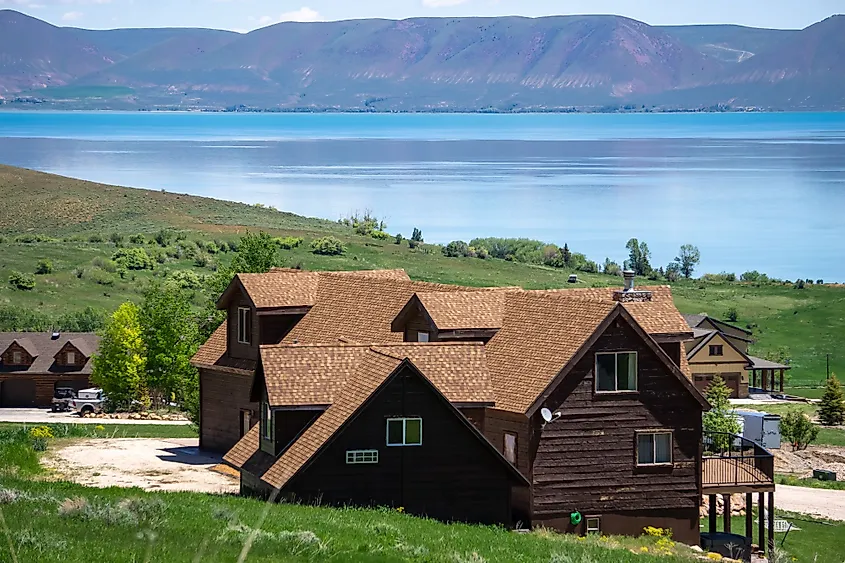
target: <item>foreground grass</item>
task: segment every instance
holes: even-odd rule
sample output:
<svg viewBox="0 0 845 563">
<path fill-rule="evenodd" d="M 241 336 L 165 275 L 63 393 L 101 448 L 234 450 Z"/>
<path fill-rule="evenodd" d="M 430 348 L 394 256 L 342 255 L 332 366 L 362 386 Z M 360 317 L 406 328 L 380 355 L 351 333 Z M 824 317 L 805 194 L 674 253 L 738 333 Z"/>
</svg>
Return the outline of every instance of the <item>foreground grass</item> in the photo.
<svg viewBox="0 0 845 563">
<path fill-rule="evenodd" d="M 19 562 L 54 562 L 60 552 L 62 561 L 237 561 L 249 536 L 254 535 L 248 561 L 326 561 L 513 562 L 616 562 L 685 561 L 688 556 L 655 556 L 648 554 L 658 549 L 650 539 L 578 537 L 541 532 L 521 534 L 495 527 L 440 523 L 408 516 L 395 510 L 334 509 L 293 505 L 269 505 L 253 499 L 188 493 L 146 493 L 125 489 L 93 489 L 62 482 L 48 483 L 8 479 L 0 480 L 0 508 L 9 527 L 8 538 Z M 0 543 L 0 560 L 10 560 L 5 540 Z M 676 547 L 685 554 L 689 553 L 685 547 Z"/>
<path fill-rule="evenodd" d="M 48 427 L 54 437 L 61 438 L 198 438 L 197 430 L 191 425 L 173 425 L 133 424 L 58 424 L 12 423 L 0 423 L 0 433 L 6 432 L 27 431 L 35 427 Z"/>
<path fill-rule="evenodd" d="M 113 244 L 88 242 L 88 235 L 97 233 L 107 240 L 110 234 L 152 234 L 163 227 L 183 231 L 193 240 L 233 240 L 248 229 L 262 229 L 278 236 L 301 236 L 306 242 L 301 248 L 280 252 L 284 264 L 314 270 L 392 268 L 405 268 L 413 279 L 478 286 L 513 285 L 531 289 L 561 287 L 620 286 L 620 278 L 497 260 L 444 258 L 435 247 L 428 252 L 352 234 L 351 230 L 331 221 L 308 218 L 264 208 L 192 196 L 110 186 L 0 165 L 0 228 L 7 241 L 0 244 L 0 305 L 17 305 L 56 315 L 90 305 L 110 310 L 126 299 L 138 300 L 144 282 L 177 270 L 192 270 L 203 275 L 211 273 L 214 262 L 225 263 L 230 256 L 215 255 L 208 266 L 198 267 L 190 260 L 169 260 L 152 271 L 133 272 L 107 286 L 74 275 L 74 270 L 88 266 L 96 258 L 108 258 L 116 250 Z M 845 374 L 845 355 L 841 351 L 841 336 L 845 331 L 845 287 L 807 285 L 802 291 L 787 285 L 709 282 L 695 280 L 672 283 L 676 304 L 683 313 L 705 313 L 722 319 L 730 307 L 737 309 L 739 325 L 753 330 L 752 354 L 762 356 L 785 347 L 791 356 L 790 392 L 806 396 L 816 395 L 825 378 L 826 354 L 830 354 L 831 371 Z M 33 291 L 14 290 L 6 281 L 13 270 L 32 273 L 42 257 L 54 261 L 54 273 L 38 276 Z M 345 255 L 336 257 L 314 256 L 307 248 L 309 240 L 328 234 L 338 237 L 348 246 Z M 13 238 L 22 233 L 45 234 L 62 240 L 31 244 L 14 243 Z M 580 282 L 573 286 L 566 282 L 572 272 L 577 274 Z M 624 254 L 623 240 L 617 258 Z"/>
<path fill-rule="evenodd" d="M 803 515 L 784 512 L 777 510 L 777 517 L 784 519 L 802 529 L 791 531 L 787 534 L 783 533 L 775 533 L 775 546 L 783 552 L 779 561 L 784 561 L 800 563 L 842 563 L 845 558 L 845 522 L 840 522 L 808 518 Z M 744 534 L 745 528 L 745 516 L 731 518 L 732 532 Z M 754 543 L 757 544 L 757 511 L 754 510 Z M 708 527 L 707 518 L 701 520 L 702 531 L 707 531 Z M 717 530 L 723 531 L 723 518 L 719 516 Z"/>
<path fill-rule="evenodd" d="M 845 490 L 845 481 L 823 481 L 811 478 L 799 478 L 789 475 L 775 475 L 775 482 L 778 484 L 830 490 Z"/>
</svg>

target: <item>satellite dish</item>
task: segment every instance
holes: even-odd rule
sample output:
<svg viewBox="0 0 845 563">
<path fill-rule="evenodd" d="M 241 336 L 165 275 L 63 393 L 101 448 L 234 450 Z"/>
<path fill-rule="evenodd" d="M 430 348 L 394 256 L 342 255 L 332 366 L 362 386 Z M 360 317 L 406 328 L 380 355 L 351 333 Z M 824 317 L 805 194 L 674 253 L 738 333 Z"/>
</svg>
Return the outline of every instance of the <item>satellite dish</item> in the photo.
<svg viewBox="0 0 845 563">
<path fill-rule="evenodd" d="M 542 417 L 546 423 L 551 422 L 553 418 L 552 412 L 547 408 L 542 408 L 540 412 Z"/>
</svg>

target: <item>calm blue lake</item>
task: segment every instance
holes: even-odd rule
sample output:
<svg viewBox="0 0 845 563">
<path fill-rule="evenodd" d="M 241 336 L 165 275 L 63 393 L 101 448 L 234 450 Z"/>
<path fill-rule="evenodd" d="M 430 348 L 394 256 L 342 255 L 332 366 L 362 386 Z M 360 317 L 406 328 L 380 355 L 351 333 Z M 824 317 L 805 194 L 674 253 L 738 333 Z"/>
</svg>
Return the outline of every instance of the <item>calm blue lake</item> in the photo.
<svg viewBox="0 0 845 563">
<path fill-rule="evenodd" d="M 173 191 L 273 206 L 300 214 L 335 219 L 366 208 L 387 219 L 390 231 L 408 235 L 416 225 L 430 243 L 486 236 L 528 237 L 563 244 L 600 262 L 606 257 L 622 262 L 629 237 L 647 241 L 653 253 L 653 265 L 666 265 L 684 242 L 699 246 L 703 258 L 698 273 L 756 269 L 778 277 L 845 281 L 845 114 L 711 114 L 547 115 L 241 114 L 0 112 L 0 162 L 106 183 Z"/>
</svg>

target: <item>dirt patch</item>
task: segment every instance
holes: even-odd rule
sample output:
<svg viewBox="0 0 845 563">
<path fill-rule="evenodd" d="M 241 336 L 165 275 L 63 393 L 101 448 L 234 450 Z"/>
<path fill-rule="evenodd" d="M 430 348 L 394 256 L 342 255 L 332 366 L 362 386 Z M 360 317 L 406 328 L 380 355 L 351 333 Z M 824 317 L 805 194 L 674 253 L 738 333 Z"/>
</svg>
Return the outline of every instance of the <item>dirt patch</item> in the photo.
<svg viewBox="0 0 845 563">
<path fill-rule="evenodd" d="M 788 474 L 798 477 L 811 477 L 813 469 L 823 469 L 836 472 L 840 478 L 845 478 L 845 447 L 827 446 L 811 446 L 804 450 L 792 452 L 790 446 L 786 446 L 774 451 L 775 459 L 775 473 Z"/>
<path fill-rule="evenodd" d="M 43 461 L 45 466 L 52 469 L 63 477 L 80 484 L 98 487 L 137 487 L 150 491 L 188 491 L 218 493 L 232 493 L 238 491 L 238 479 L 233 474 L 213 470 L 220 462 L 220 457 L 207 454 L 198 450 L 198 439 L 87 439 L 68 444 L 49 453 Z"/>
</svg>

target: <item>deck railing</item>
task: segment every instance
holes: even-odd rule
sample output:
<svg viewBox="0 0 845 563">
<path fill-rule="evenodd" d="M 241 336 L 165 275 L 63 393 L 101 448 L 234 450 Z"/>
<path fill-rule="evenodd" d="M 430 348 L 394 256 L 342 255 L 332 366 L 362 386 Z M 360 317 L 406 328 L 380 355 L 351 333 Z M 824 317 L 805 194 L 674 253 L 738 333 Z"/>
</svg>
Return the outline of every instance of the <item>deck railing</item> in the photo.
<svg viewBox="0 0 845 563">
<path fill-rule="evenodd" d="M 730 433 L 704 431 L 703 436 L 703 457 L 702 461 L 703 483 L 704 487 L 770 485 L 774 483 L 774 454 L 752 441 Z"/>
</svg>

